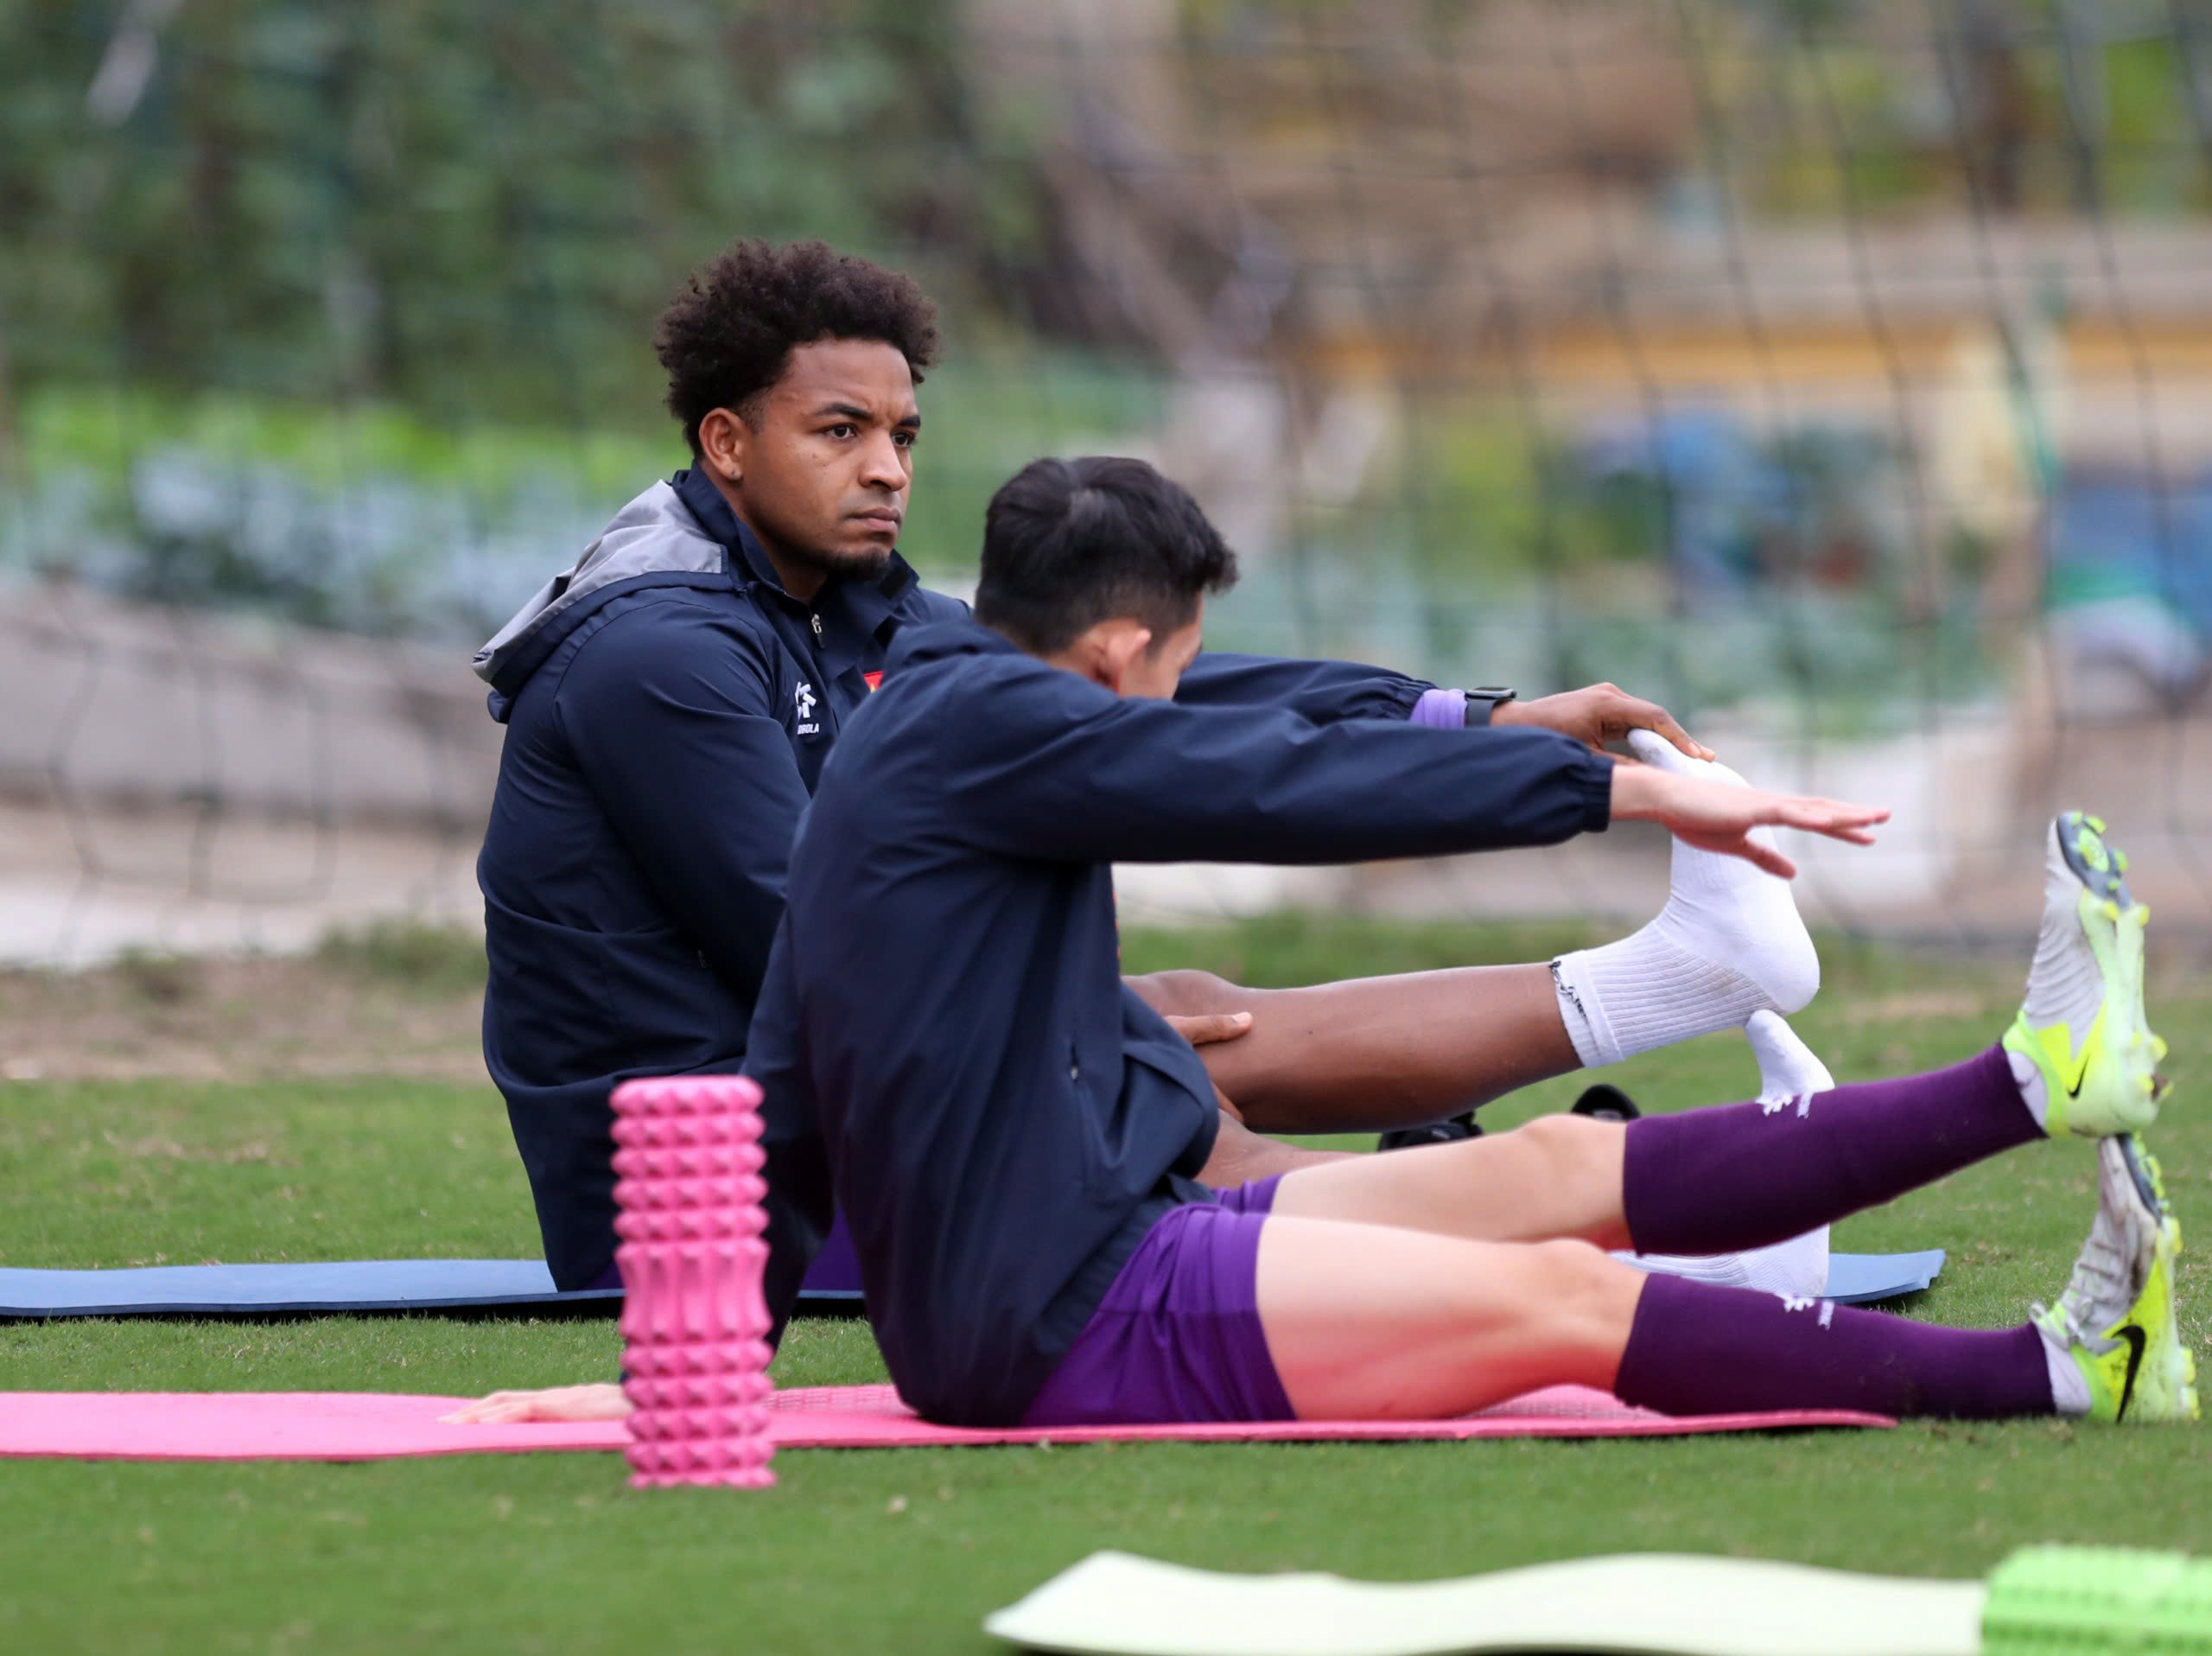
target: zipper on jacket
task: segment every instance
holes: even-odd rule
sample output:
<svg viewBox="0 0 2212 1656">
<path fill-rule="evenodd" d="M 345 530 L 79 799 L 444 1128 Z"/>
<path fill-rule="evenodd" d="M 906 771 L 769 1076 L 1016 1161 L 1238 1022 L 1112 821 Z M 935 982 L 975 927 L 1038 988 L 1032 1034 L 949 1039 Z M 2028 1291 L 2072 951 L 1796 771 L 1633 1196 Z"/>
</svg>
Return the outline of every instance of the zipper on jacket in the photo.
<svg viewBox="0 0 2212 1656">
<path fill-rule="evenodd" d="M 810 625 L 815 638 L 818 643 L 823 639 L 823 626 L 818 612 L 810 614 Z"/>
</svg>

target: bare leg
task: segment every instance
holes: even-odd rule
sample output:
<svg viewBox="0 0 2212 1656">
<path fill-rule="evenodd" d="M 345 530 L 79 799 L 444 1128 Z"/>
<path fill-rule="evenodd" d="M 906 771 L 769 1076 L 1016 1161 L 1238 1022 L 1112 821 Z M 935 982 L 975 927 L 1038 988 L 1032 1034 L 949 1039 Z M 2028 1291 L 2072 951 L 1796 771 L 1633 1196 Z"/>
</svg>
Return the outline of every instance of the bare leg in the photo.
<svg viewBox="0 0 2212 1656">
<path fill-rule="evenodd" d="M 1281 1181 L 1273 1210 L 1287 1216 L 1405 1226 L 1474 1240 L 1530 1241 L 1565 1236 L 1607 1247 L 1702 1254 L 1764 1245 L 1880 1204 L 1986 1158 L 2045 1137 L 2010 1054 L 1996 1047 L 1949 1068 L 1810 1094 L 1792 1110 L 1746 1103 L 1646 1118 L 1624 1126 L 1565 1114 L 1541 1118 L 1507 1134 L 1294 1171 Z"/>
<path fill-rule="evenodd" d="M 1626 1402 L 1677 1414 L 1812 1407 L 1867 1409 L 1878 1413 L 1992 1417 L 2049 1414 L 2058 1409 L 2053 1356 L 2034 1322 L 1991 1332 L 1961 1330 L 1769 1294 L 1642 1275 L 1582 1242 L 1484 1243 L 1376 1226 L 1274 1214 L 1260 1232 L 1255 1274 L 1256 1308 L 1273 1364 L 1294 1415 L 1305 1418 L 1402 1418 L 1465 1413 L 1548 1384 L 1575 1383 L 1612 1391 Z"/>
<path fill-rule="evenodd" d="M 1278 1210 L 1261 1232 L 1256 1274 L 1257 1308 L 1271 1357 L 1292 1408 L 1300 1418 L 1435 1418 L 1465 1413 L 1545 1385 L 1573 1383 L 1611 1389 L 1646 1277 L 1585 1244 L 1572 1241 L 1524 1245 L 1475 1242 L 1385 1226 L 1286 1216 Z"/>
<path fill-rule="evenodd" d="M 1213 1151 L 1198 1176 L 1199 1182 L 1223 1190 L 1274 1175 L 1324 1164 L 1362 1158 L 1345 1152 L 1318 1150 L 1293 1145 L 1249 1131 L 1230 1111 L 1223 1111 Z"/>
<path fill-rule="evenodd" d="M 1756 1103 L 1645 1119 L 1624 1127 L 1569 1116 L 1546 1117 L 1507 1134 L 1293 1171 L 1282 1179 L 1259 1240 L 1256 1307 L 1286 1395 L 1300 1417 L 1465 1411 L 1546 1383 L 1586 1383 L 1669 1413 L 1806 1406 L 1983 1417 L 2050 1412 L 2056 1398 L 2044 1339 L 2032 1323 L 1990 1333 L 1943 1329 L 1773 1295 L 1643 1275 L 1599 1251 L 1629 1243 L 1628 1212 L 1659 1232 L 1712 1226 L 1720 1245 L 1739 1245 L 1857 1211 L 2041 1134 L 2001 1048 L 1944 1071 L 1813 1094 L 1806 1109 L 1769 1112 Z M 1686 1207 L 1676 1186 L 1707 1193 Z"/>
<path fill-rule="evenodd" d="M 1254 1015 L 1249 1034 L 1199 1048 L 1215 1084 L 1236 1099 L 1248 1125 L 1262 1132 L 1370 1131 L 1425 1124 L 1467 1110 L 1533 1082 L 1576 1069 L 1580 1061 L 1562 1022 L 1548 965 L 1461 968 L 1281 990 L 1252 990 L 1203 971 L 1178 971 L 1128 979 L 1131 988 L 1158 1011 L 1185 1016 L 1246 1010 Z"/>
<path fill-rule="evenodd" d="M 1528 1243 L 1564 1239 L 1610 1249 L 1630 1245 L 1623 1201 L 1626 1129 L 1619 1124 L 1563 1114 L 1542 1117 L 1510 1132 L 1377 1156 L 1351 1156 L 1332 1165 L 1293 1170 L 1279 1186 L 1271 1211 L 1275 1216 L 1408 1229 L 1459 1240 L 1490 1243 Z"/>
</svg>

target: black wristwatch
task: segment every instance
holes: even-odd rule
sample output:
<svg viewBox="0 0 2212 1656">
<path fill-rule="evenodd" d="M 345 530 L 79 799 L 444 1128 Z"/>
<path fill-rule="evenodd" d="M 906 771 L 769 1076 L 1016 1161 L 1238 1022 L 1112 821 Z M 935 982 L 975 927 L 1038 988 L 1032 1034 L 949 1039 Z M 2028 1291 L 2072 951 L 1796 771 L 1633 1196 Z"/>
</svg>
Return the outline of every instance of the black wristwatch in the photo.
<svg viewBox="0 0 2212 1656">
<path fill-rule="evenodd" d="M 1486 685 L 1464 691 L 1465 705 L 1464 721 L 1467 727 L 1486 726 L 1491 723 L 1497 706 L 1517 699 L 1517 690 L 1509 686 Z"/>
</svg>

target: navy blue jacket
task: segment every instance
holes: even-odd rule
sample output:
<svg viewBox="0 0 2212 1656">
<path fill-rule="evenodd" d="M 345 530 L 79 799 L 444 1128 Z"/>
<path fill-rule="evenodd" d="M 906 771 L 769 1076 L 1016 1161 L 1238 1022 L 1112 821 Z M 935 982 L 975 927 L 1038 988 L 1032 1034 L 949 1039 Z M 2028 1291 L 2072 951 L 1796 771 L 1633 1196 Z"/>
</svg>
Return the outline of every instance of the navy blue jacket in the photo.
<svg viewBox="0 0 2212 1656">
<path fill-rule="evenodd" d="M 1183 860 L 1321 863 L 1554 843 L 1608 824 L 1611 765 L 1566 736 L 1525 728 L 1459 733 L 1370 721 L 1317 725 L 1285 710 L 1121 699 L 964 620 L 903 634 L 881 689 L 849 723 L 822 778 L 791 858 L 784 920 L 753 1026 L 748 1070 L 764 1083 L 778 1133 L 819 1120 L 836 1201 L 854 1234 L 870 1318 L 900 1394 L 925 1416 L 955 1424 L 1015 1423 L 1147 1227 L 1174 1203 L 1205 1198 L 1191 1180 L 1207 1158 L 1218 1123 L 1211 1082 L 1194 1050 L 1120 981 L 1110 862 Z"/>
<path fill-rule="evenodd" d="M 632 1075 L 737 1070 L 781 907 L 791 837 L 825 758 L 902 627 L 964 616 L 964 605 L 923 589 L 902 560 L 875 582 L 830 581 L 810 603 L 785 594 L 760 545 L 704 475 L 692 472 L 655 485 L 625 508 L 573 569 L 543 588 L 476 659 L 508 734 L 480 867 L 489 964 L 483 1046 L 526 1165 L 553 1278 L 564 1290 L 597 1280 L 613 1258 L 611 1088 Z M 1405 717 L 1427 685 L 1368 667 L 1211 657 L 1189 677 L 1192 698 L 1277 701 L 1313 717 Z M 809 1123 L 804 1134 L 769 1144 L 777 1248 L 771 1299 L 785 1308 L 819 1240 L 779 1194 L 820 1181 L 820 1148 Z"/>
</svg>

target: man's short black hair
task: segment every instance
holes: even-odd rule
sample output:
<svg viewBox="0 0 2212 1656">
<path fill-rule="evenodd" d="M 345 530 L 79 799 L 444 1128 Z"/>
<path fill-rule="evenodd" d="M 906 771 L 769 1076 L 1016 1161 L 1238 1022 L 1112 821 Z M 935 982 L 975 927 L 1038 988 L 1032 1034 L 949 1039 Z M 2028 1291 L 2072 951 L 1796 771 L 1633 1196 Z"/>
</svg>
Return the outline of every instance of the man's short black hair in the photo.
<svg viewBox="0 0 2212 1656">
<path fill-rule="evenodd" d="M 1226 590 L 1237 579 L 1236 558 L 1187 491 L 1140 459 L 1095 456 L 1033 461 L 999 489 L 988 505 L 975 608 L 978 619 L 1034 653 L 1055 653 L 1100 621 L 1130 616 L 1152 628 L 1154 647 L 1192 621 L 1203 595 Z"/>
<path fill-rule="evenodd" d="M 880 341 L 902 352 L 918 384 L 936 360 L 939 344 L 934 307 L 911 277 L 835 251 L 817 239 L 775 245 L 754 238 L 734 242 L 691 275 L 659 316 L 655 331 L 655 352 L 669 376 L 666 405 L 680 422 L 696 457 L 702 420 L 716 408 L 729 408 L 752 419 L 751 404 L 781 378 L 793 348 L 829 339 Z"/>
</svg>

